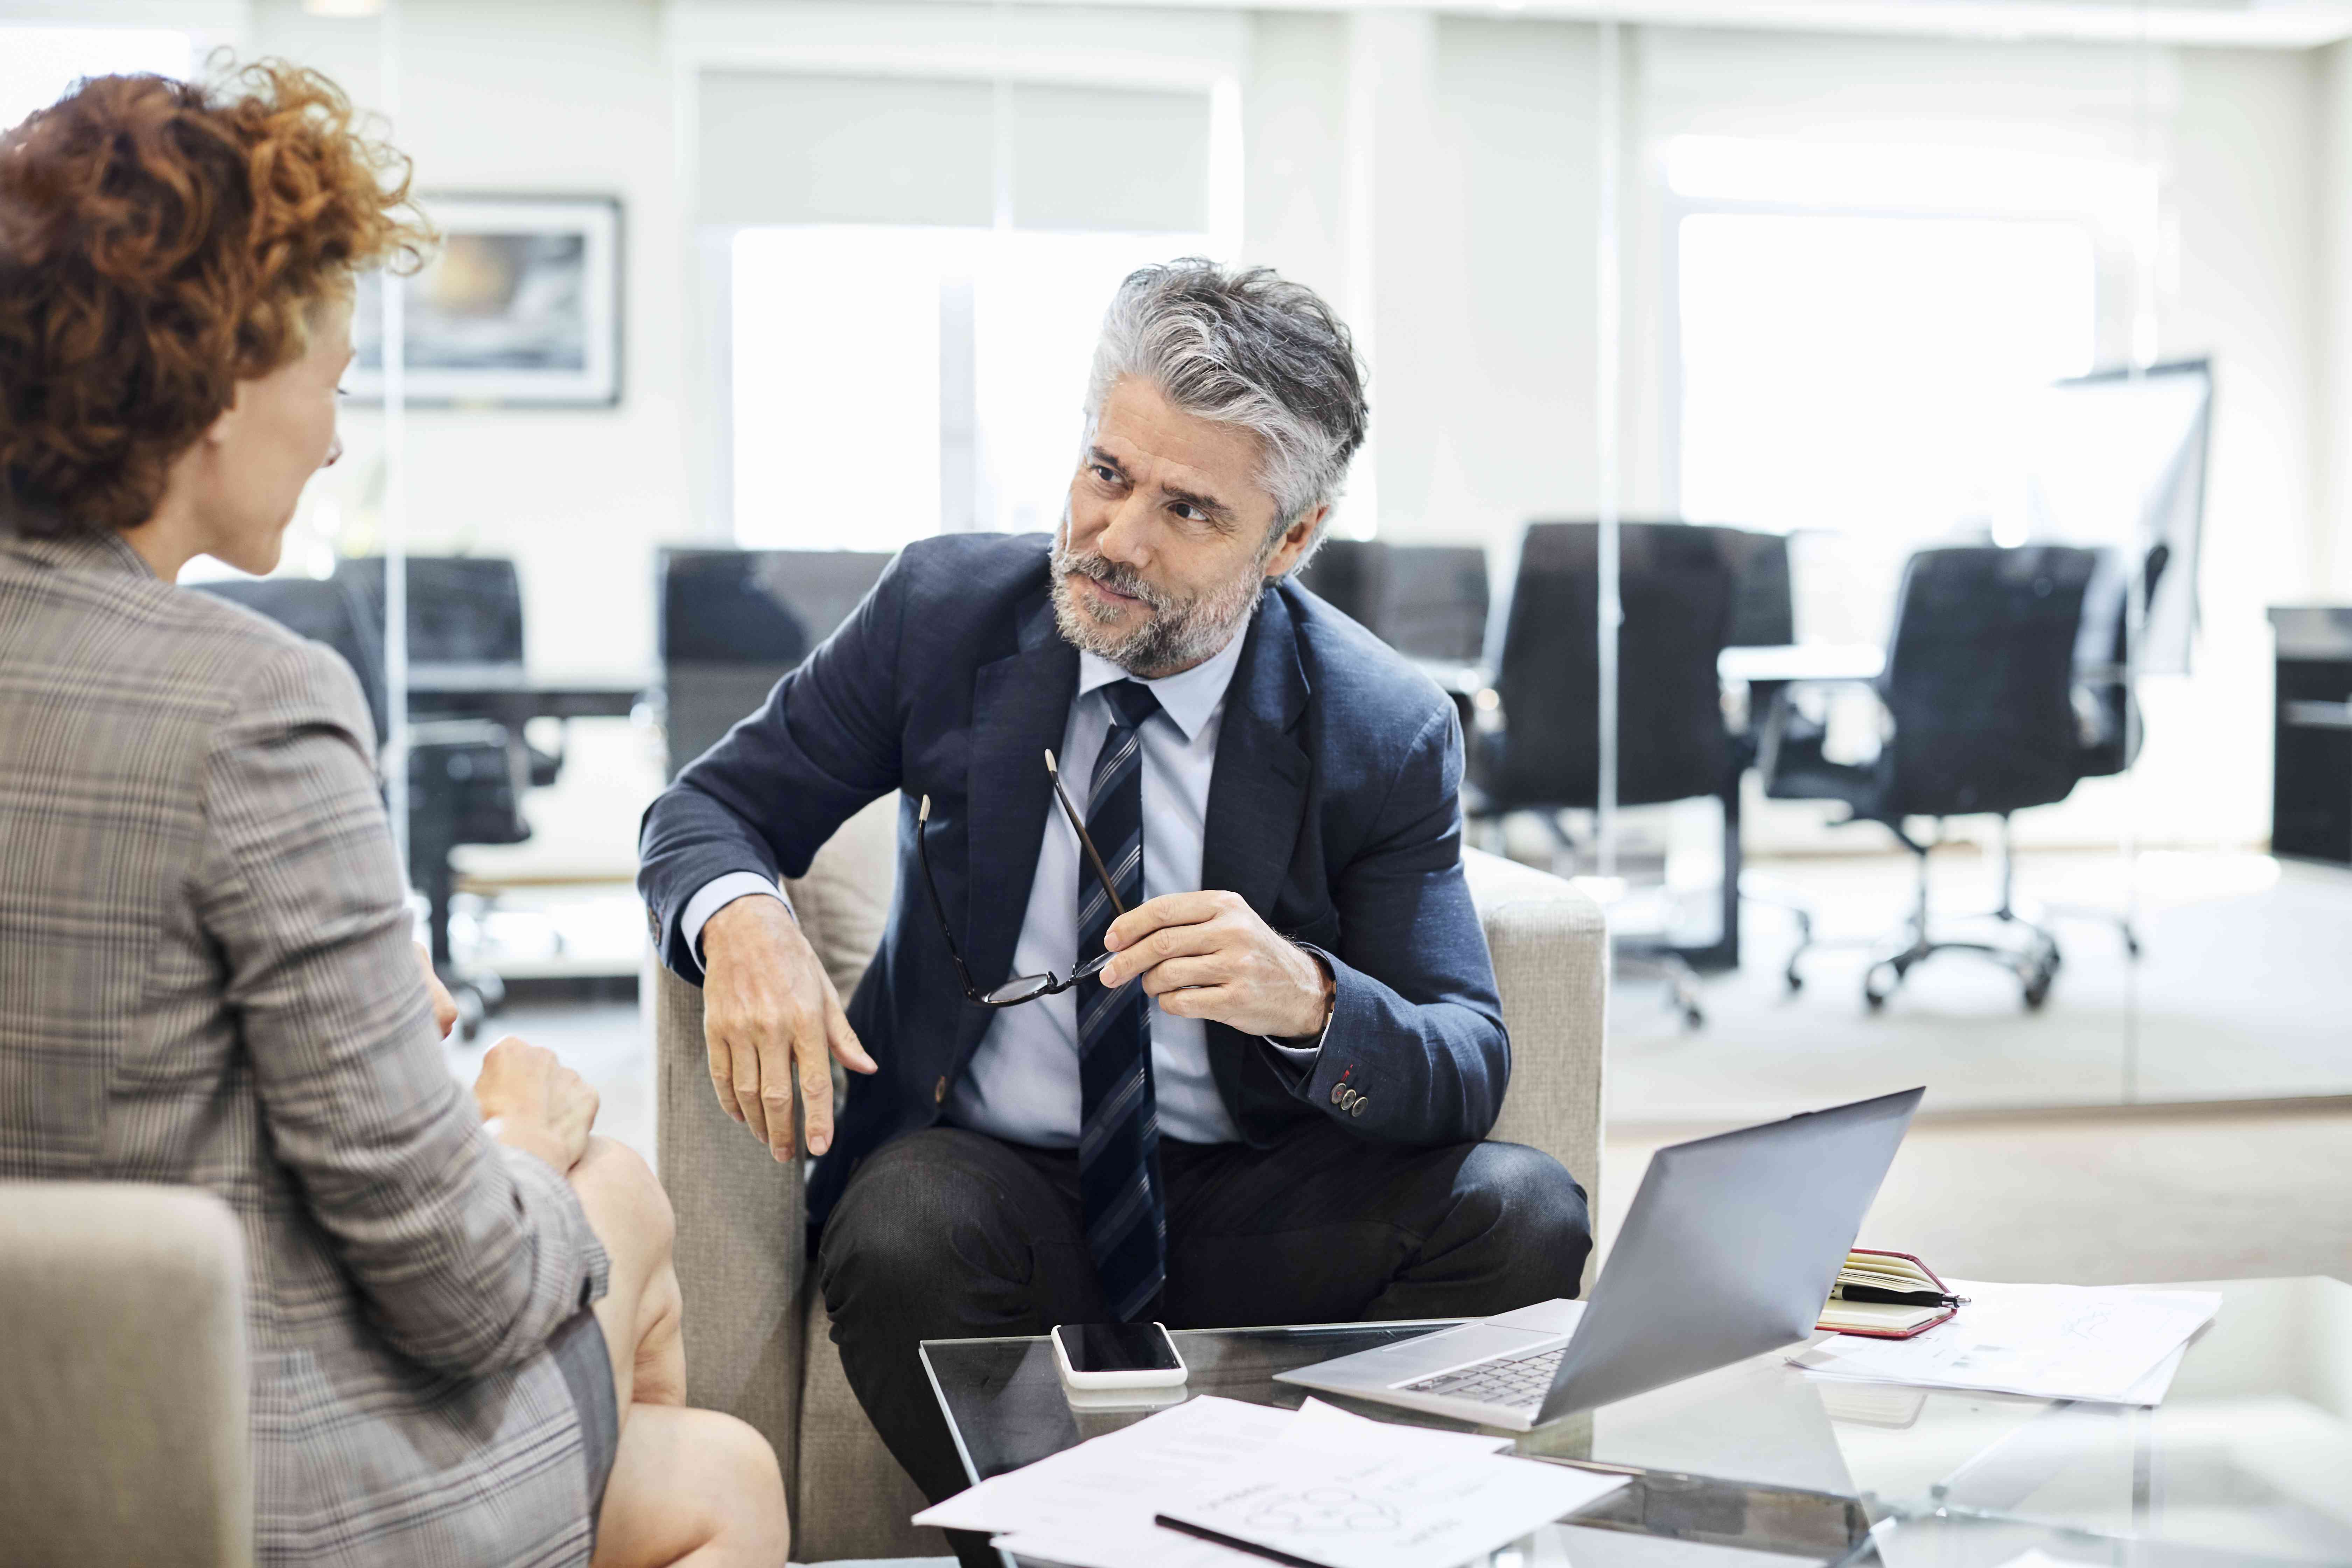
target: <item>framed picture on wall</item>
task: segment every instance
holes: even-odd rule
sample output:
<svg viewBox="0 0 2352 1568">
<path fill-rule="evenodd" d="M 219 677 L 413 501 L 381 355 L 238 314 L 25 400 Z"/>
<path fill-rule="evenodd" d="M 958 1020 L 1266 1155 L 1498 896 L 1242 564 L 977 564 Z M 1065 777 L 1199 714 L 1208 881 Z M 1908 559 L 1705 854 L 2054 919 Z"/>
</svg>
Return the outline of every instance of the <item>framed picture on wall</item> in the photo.
<svg viewBox="0 0 2352 1568">
<path fill-rule="evenodd" d="M 404 289 L 405 398 L 411 405 L 609 406 L 619 402 L 621 381 L 621 205 L 616 198 L 425 193 L 416 202 L 444 236 L 442 246 Z M 356 358 L 343 385 L 353 398 L 381 403 L 383 388 L 382 276 L 362 278 L 353 327 Z"/>
</svg>

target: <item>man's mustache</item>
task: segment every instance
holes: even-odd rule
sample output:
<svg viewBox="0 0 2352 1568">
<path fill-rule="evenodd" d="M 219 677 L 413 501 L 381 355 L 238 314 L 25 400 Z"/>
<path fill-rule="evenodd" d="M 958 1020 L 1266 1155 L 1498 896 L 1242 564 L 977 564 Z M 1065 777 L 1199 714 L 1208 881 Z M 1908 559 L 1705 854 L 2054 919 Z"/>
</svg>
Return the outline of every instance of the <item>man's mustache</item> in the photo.
<svg viewBox="0 0 2352 1568">
<path fill-rule="evenodd" d="M 1110 562 L 1101 555 L 1091 552 L 1081 554 L 1065 550 L 1056 552 L 1054 564 L 1058 572 L 1080 574 L 1118 593 L 1139 600 L 1157 612 L 1171 607 L 1167 597 L 1142 579 L 1133 569 Z"/>
</svg>

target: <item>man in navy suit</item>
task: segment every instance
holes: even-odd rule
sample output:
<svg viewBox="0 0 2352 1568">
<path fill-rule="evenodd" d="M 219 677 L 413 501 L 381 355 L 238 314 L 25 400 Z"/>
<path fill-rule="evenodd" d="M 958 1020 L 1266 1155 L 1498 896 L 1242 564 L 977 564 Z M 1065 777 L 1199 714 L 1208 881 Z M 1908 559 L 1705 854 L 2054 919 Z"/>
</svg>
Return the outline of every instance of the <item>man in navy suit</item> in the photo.
<svg viewBox="0 0 2352 1568">
<path fill-rule="evenodd" d="M 1510 1063 L 1490 962 L 1460 865 L 1462 738 L 1451 702 L 1394 652 L 1287 578 L 1317 543 L 1368 416 L 1347 330 L 1312 291 L 1272 275 L 1187 260 L 1135 273 L 1114 298 L 1092 373 L 1080 460 L 1055 536 L 945 535 L 907 548 L 849 620 L 654 805 L 644 824 L 642 887 L 668 965 L 703 984 L 712 1084 L 722 1104 L 782 1160 L 794 1154 L 793 1083 L 803 1101 L 820 1279 L 849 1380 L 891 1449 L 935 1500 L 966 1482 L 915 1352 L 920 1338 L 1015 1334 L 1113 1318 L 1198 1326 L 1488 1314 L 1576 1291 L 1590 1244 L 1583 1189 L 1548 1155 L 1483 1140 L 1501 1107 Z M 901 792 L 898 895 L 878 954 L 845 1011 L 780 891 L 850 814 L 887 791 Z M 834 1130 L 829 1061 L 861 1074 Z M 1055 805 L 1050 753 L 1095 854 Z"/>
</svg>

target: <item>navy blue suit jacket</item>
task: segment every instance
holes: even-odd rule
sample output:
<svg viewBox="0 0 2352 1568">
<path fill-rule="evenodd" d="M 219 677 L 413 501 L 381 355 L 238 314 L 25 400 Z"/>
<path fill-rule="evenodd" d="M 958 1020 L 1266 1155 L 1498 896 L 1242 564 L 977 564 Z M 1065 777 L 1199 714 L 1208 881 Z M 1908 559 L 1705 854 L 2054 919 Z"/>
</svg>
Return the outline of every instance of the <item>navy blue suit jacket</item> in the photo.
<svg viewBox="0 0 2352 1568">
<path fill-rule="evenodd" d="M 919 880 L 916 797 L 932 798 L 931 859 L 961 948 L 982 989 L 1007 979 L 1052 802 L 1042 752 L 1059 745 L 1078 679 L 1078 655 L 1054 623 L 1045 536 L 960 534 L 908 546 L 846 623 L 775 688 L 766 704 L 683 772 L 644 817 L 639 882 L 669 967 L 697 978 L 677 925 L 686 902 L 714 877 L 739 870 L 797 877 L 844 820 L 885 792 L 902 791 L 894 907 L 877 957 L 847 1005 L 848 1018 L 881 1070 L 852 1081 L 832 1152 L 818 1163 L 809 1196 L 812 1226 L 821 1225 L 857 1160 L 892 1138 L 934 1124 L 994 1013 L 967 1001 Z M 1508 1049 L 1488 952 L 1460 865 L 1462 741 L 1453 705 L 1434 685 L 1345 616 L 1286 579 L 1262 598 L 1228 691 L 1205 822 L 1202 887 L 1237 892 L 1276 931 L 1324 954 L 1336 976 L 1336 1011 L 1315 1069 L 1301 1075 L 1256 1037 L 1212 1023 L 1206 1036 L 1215 1084 L 1244 1140 L 1268 1147 L 1306 1119 L 1328 1115 L 1364 1137 L 1430 1146 L 1480 1139 L 1496 1119 L 1508 1075 Z M 1339 1109 L 1340 1086 L 1363 1097 L 1354 1115 Z"/>
</svg>

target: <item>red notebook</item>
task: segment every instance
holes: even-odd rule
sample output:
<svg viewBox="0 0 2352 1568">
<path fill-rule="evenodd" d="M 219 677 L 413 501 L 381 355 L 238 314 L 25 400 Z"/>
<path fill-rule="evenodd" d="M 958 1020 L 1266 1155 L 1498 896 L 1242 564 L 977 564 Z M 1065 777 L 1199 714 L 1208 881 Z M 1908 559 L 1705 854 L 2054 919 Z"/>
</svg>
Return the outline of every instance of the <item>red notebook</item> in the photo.
<svg viewBox="0 0 2352 1568">
<path fill-rule="evenodd" d="M 1951 1319 L 1965 1299 L 1957 1298 L 1927 1266 L 1912 1255 L 1873 1249 L 1854 1248 L 1840 1270 L 1817 1327 L 1825 1331 L 1880 1338 L 1906 1339 Z"/>
</svg>

